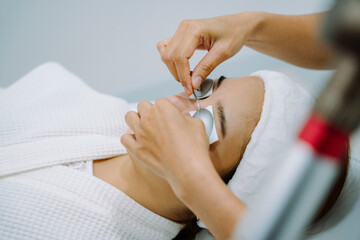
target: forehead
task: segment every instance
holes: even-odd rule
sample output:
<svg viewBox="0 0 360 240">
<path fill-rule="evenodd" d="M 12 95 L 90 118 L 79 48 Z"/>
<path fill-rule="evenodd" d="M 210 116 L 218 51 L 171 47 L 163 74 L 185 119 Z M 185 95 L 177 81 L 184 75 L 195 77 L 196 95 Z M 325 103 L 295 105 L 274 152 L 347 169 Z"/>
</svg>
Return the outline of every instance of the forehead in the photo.
<svg viewBox="0 0 360 240">
<path fill-rule="evenodd" d="M 254 117 L 261 111 L 264 94 L 264 85 L 262 80 L 257 77 L 244 77 L 240 78 L 229 78 L 222 81 L 220 88 L 216 82 L 214 88 L 214 93 L 208 98 L 202 101 L 205 106 L 210 105 L 214 105 L 214 118 L 218 118 L 218 110 L 216 107 L 219 102 L 222 104 L 227 122 L 227 127 L 230 133 L 244 125 L 244 121 Z"/>
<path fill-rule="evenodd" d="M 225 115 L 227 120 L 227 124 L 228 132 L 236 134 L 237 136 L 241 136 L 249 131 L 249 122 L 253 121 L 261 111 L 262 107 L 264 92 L 264 88 L 263 81 L 256 77 L 246 77 L 242 78 L 232 78 L 224 80 L 221 84 L 221 86 L 216 89 L 213 95 L 214 100 L 221 101 L 223 106 Z"/>
<path fill-rule="evenodd" d="M 219 168 L 227 168 L 226 165 L 231 166 L 234 161 L 238 159 L 247 143 L 255 126 L 260 118 L 264 94 L 264 88 L 263 81 L 256 77 L 246 77 L 242 78 L 231 78 L 224 80 L 219 88 L 215 88 L 214 94 L 204 101 L 204 105 L 211 105 L 216 106 L 217 101 L 221 101 L 226 119 L 227 131 L 225 138 L 219 140 L 217 144 L 212 147 L 211 151 L 215 152 L 221 160 L 220 164 L 223 166 Z M 216 107 L 214 107 L 214 115 L 216 127 L 219 136 L 221 136 L 220 129 L 220 125 Z"/>
</svg>

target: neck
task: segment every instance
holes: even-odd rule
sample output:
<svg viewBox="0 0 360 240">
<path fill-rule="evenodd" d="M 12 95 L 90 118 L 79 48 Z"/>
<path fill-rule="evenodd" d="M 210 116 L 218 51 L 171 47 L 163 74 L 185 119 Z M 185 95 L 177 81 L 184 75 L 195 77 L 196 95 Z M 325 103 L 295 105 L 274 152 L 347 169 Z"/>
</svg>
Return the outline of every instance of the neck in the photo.
<svg viewBox="0 0 360 240">
<path fill-rule="evenodd" d="M 127 155 L 122 155 L 113 158 L 94 161 L 94 176 L 97 177 L 119 189 L 137 202 L 148 209 L 164 217 L 174 221 L 181 222 L 189 219 L 194 216 L 177 197 L 173 192 L 169 184 L 162 178 L 157 175 L 143 164 L 133 160 Z"/>
</svg>

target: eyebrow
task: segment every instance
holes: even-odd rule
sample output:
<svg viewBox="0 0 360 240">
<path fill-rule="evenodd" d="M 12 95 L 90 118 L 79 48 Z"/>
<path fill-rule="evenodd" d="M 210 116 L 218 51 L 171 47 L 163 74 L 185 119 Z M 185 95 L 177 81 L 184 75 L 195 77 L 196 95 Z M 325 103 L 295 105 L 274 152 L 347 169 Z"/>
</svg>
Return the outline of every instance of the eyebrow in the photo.
<svg viewBox="0 0 360 240">
<path fill-rule="evenodd" d="M 221 129 L 223 139 L 224 138 L 226 133 L 226 119 L 223 106 L 220 100 L 218 101 L 217 101 L 216 105 L 218 117 L 219 117 Z"/>
</svg>

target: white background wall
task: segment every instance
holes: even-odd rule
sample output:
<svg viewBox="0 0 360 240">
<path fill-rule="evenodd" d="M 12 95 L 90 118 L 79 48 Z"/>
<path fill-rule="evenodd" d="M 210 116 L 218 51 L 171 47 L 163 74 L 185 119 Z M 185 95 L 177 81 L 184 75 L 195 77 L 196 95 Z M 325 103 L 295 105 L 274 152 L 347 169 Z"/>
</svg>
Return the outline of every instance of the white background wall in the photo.
<svg viewBox="0 0 360 240">
<path fill-rule="evenodd" d="M 331 0 L 295 1 L 282 0 L 272 1 L 268 0 L 238 1 L 195 0 L 167 1 L 156 0 L 148 1 L 97 0 L 74 1 L 68 0 L 55 1 L 41 0 L 22 1 L 16 0 L 0 0 L 0 86 L 7 86 L 37 65 L 50 60 L 59 62 L 86 81 L 92 87 L 102 92 L 121 95 L 130 100 L 136 100 L 145 98 L 154 98 L 173 93 L 176 84 L 162 62 L 156 49 L 157 41 L 172 36 L 181 20 L 186 19 L 203 18 L 246 11 L 263 11 L 287 14 L 300 14 L 328 10 Z M 262 69 L 275 69 L 284 71 L 298 79 L 315 80 L 316 86 L 321 84 L 324 75 L 319 72 L 300 69 L 262 55 L 248 49 L 244 49 L 241 53 L 218 68 L 211 76 L 216 77 L 222 74 L 229 76 L 238 76 L 247 75 L 254 71 Z M 127 96 L 123 89 L 137 88 L 154 84 L 154 82 L 162 86 L 161 91 L 152 91 L 149 95 Z M 196 54 L 192 62 L 195 63 L 203 53 Z"/>
</svg>

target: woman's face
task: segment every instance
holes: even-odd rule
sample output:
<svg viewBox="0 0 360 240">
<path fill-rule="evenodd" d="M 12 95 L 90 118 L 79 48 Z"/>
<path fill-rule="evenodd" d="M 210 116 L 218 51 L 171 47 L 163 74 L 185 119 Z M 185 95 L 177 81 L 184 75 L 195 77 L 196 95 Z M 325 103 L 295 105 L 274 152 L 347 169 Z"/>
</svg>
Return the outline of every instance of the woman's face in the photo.
<svg viewBox="0 0 360 240">
<path fill-rule="evenodd" d="M 213 89 L 213 94 L 205 99 L 199 100 L 201 108 L 212 105 L 216 130 L 220 140 L 210 145 L 210 156 L 213 163 L 220 175 L 224 175 L 237 166 L 240 160 L 253 131 L 260 118 L 261 114 L 264 95 L 264 88 L 263 81 L 256 77 L 241 77 L 243 78 L 224 79 L 221 81 L 215 81 Z M 188 98 L 183 92 L 179 94 L 168 97 L 180 112 L 187 112 L 197 110 L 196 100 Z"/>
</svg>

